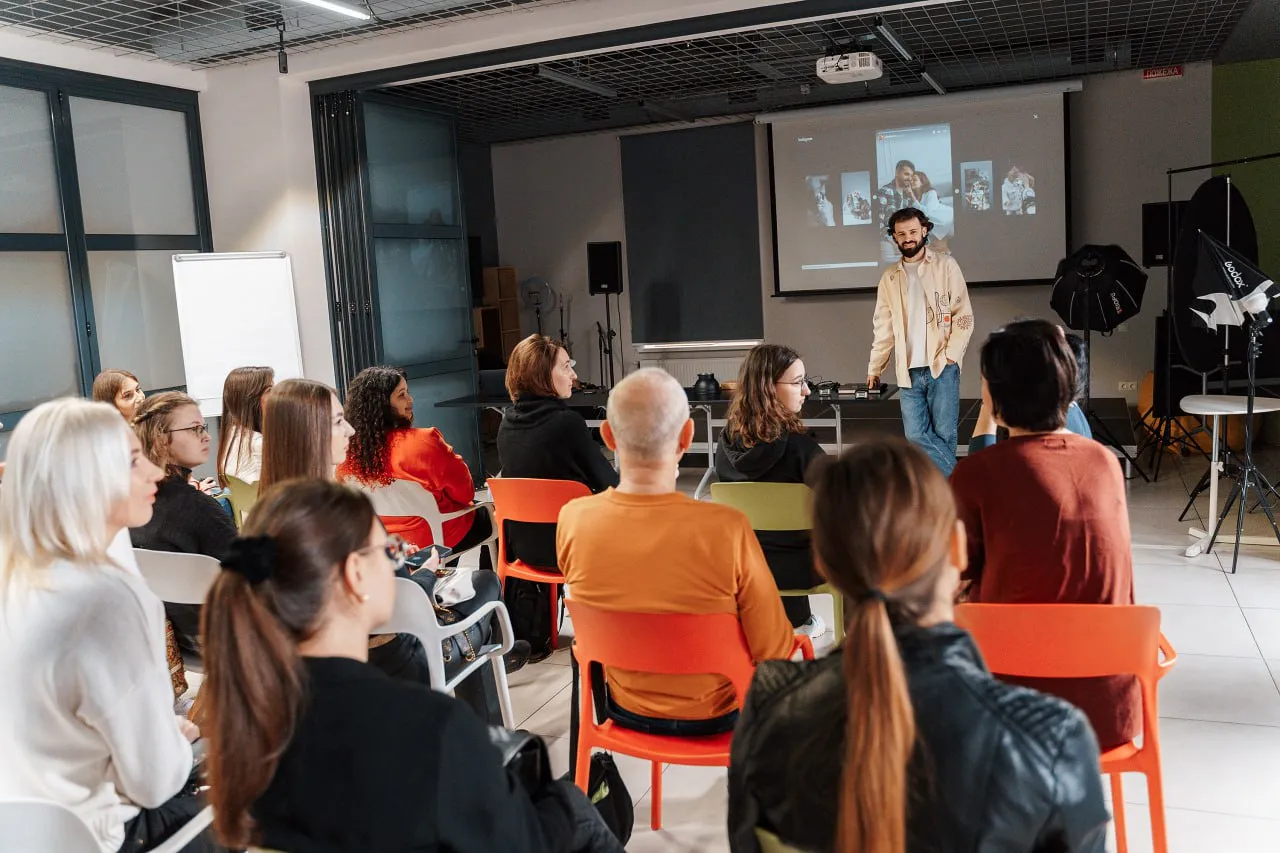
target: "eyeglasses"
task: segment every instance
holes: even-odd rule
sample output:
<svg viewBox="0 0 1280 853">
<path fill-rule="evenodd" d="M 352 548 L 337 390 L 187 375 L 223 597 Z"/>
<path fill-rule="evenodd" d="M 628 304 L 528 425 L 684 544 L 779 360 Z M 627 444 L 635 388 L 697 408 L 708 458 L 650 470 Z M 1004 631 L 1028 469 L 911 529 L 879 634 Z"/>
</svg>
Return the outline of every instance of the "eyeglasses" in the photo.
<svg viewBox="0 0 1280 853">
<path fill-rule="evenodd" d="M 378 545 L 372 545 L 358 550 L 357 553 L 363 554 L 374 550 L 381 549 L 385 555 L 394 565 L 397 571 L 403 568 L 408 557 L 408 548 L 404 539 L 398 535 L 390 535 L 384 544 Z"/>
<path fill-rule="evenodd" d="M 571 371 L 576 367 L 576 360 L 570 358 L 568 361 L 558 366 L 560 370 Z"/>
<path fill-rule="evenodd" d="M 774 383 L 780 385 L 787 385 L 798 389 L 806 385 L 810 381 L 809 377 L 801 377 L 793 381 L 787 381 L 785 382 L 781 381 Z"/>
<path fill-rule="evenodd" d="M 166 430 L 170 434 L 189 431 L 193 432 L 197 438 L 203 437 L 210 433 L 206 424 L 202 423 L 187 427 L 178 429 Z"/>
</svg>

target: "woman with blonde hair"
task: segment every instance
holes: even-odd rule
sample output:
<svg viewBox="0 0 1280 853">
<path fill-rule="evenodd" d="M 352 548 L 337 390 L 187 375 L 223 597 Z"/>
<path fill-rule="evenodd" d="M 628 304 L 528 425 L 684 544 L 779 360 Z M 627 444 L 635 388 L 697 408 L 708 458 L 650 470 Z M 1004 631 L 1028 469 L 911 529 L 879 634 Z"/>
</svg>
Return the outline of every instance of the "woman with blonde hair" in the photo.
<svg viewBox="0 0 1280 853">
<path fill-rule="evenodd" d="M 163 606 L 113 542 L 126 528 L 142 526 L 150 519 L 160 471 L 143 455 L 138 441 L 112 407 L 82 400 L 60 399 L 37 407 L 15 428 L 7 453 L 8 469 L 0 499 L 0 749 L 0 800 L 33 799 L 52 801 L 70 809 L 87 825 L 102 852 L 150 850 L 203 808 L 203 803 L 192 794 L 192 741 L 200 735 L 195 726 L 173 714 L 173 698 L 165 667 Z M 201 840 L 187 850 L 205 849 Z"/>
<path fill-rule="evenodd" d="M 987 670 L 970 636 L 953 623 L 953 600 L 966 559 L 965 533 L 945 478 L 922 450 L 899 439 L 864 443 L 814 470 L 814 551 L 821 572 L 852 602 L 843 653 L 812 662 L 767 661 L 759 664 L 733 737 L 729 778 L 730 849 L 756 853 L 761 830 L 798 849 L 862 853 L 922 853 L 959 850 L 1002 853 L 1103 853 L 1108 819 L 1101 788 L 1097 742 L 1082 711 L 1058 699 L 997 681 Z"/>
</svg>

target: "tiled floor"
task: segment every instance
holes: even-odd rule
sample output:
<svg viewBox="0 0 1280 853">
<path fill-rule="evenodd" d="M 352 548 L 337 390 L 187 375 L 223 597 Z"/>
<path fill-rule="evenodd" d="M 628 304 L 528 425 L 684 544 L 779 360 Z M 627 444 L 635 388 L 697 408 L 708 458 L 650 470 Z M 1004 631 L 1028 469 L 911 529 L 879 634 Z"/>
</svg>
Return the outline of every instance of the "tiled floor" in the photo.
<svg viewBox="0 0 1280 853">
<path fill-rule="evenodd" d="M 1138 602 L 1161 607 L 1164 632 L 1179 654 L 1178 664 L 1162 683 L 1160 694 L 1166 813 L 1171 853 L 1272 853 L 1280 849 L 1280 623 L 1280 548 L 1244 548 L 1237 575 L 1224 573 L 1232 558 L 1229 546 L 1190 560 L 1181 552 L 1192 541 L 1177 516 L 1187 499 L 1187 488 L 1202 472 L 1204 463 L 1191 460 L 1171 466 L 1166 462 L 1160 483 L 1133 482 L 1129 497 L 1134 546 L 1135 586 Z M 649 769 L 646 763 L 618 755 L 619 766 L 636 803 L 636 829 L 628 851 L 727 851 L 725 770 L 671 766 L 664 771 L 664 830 L 649 831 Z M 563 648 L 548 661 L 527 667 L 511 677 L 513 701 L 519 726 L 546 737 L 557 773 L 568 770 L 569 672 L 567 653 Z M 1127 776 L 1125 782 L 1130 852 L 1151 850 L 1146 789 L 1141 776 Z M 1246 522 L 1246 532 L 1259 536 L 1269 527 L 1260 513 Z M 681 487 L 691 493 L 702 472 L 689 469 L 682 474 Z M 830 599 L 815 599 L 815 610 L 831 621 Z M 1207 497 L 1201 497 L 1195 511 L 1207 512 Z"/>
</svg>

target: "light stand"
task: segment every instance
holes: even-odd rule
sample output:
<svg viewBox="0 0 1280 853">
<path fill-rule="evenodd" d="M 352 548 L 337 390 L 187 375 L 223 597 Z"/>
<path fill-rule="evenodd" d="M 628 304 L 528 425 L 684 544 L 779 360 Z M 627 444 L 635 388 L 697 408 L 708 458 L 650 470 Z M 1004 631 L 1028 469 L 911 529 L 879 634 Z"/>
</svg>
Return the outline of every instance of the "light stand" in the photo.
<svg viewBox="0 0 1280 853">
<path fill-rule="evenodd" d="M 1101 441 L 1115 450 L 1124 458 L 1132 470 L 1136 470 L 1145 482 L 1151 482 L 1136 459 L 1129 453 L 1097 414 L 1091 407 L 1091 327 L 1092 284 L 1085 284 L 1085 318 L 1083 334 L 1087 370 L 1084 383 L 1083 412 L 1095 435 L 1102 435 Z"/>
<path fill-rule="evenodd" d="M 605 296 L 606 316 L 605 329 L 602 329 L 598 320 L 596 324 L 597 330 L 600 367 L 600 382 L 605 387 L 611 389 L 615 383 L 615 370 L 613 346 L 613 340 L 617 334 L 611 323 L 610 296 L 606 291 Z"/>
<path fill-rule="evenodd" d="M 1255 465 L 1252 457 L 1253 421 L 1256 393 L 1256 360 L 1261 348 L 1261 334 L 1272 321 L 1265 311 L 1251 316 L 1248 325 L 1247 377 L 1248 385 L 1247 409 L 1244 427 L 1245 439 L 1244 451 L 1238 470 L 1236 481 L 1205 548 L 1206 553 L 1211 551 L 1223 523 L 1231 511 L 1234 502 L 1238 499 L 1240 503 L 1237 513 L 1236 530 L 1231 573 L 1236 573 L 1244 518 L 1250 489 L 1258 493 L 1259 501 L 1272 527 L 1278 542 L 1280 542 L 1280 528 L 1270 505 L 1265 499 L 1267 494 L 1275 491 L 1275 487 Z"/>
</svg>

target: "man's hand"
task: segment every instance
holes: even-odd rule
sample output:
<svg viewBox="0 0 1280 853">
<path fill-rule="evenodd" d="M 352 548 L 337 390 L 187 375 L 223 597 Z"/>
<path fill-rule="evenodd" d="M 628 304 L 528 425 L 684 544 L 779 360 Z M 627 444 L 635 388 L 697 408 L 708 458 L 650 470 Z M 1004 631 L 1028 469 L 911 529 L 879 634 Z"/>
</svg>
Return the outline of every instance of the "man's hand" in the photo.
<svg viewBox="0 0 1280 853">
<path fill-rule="evenodd" d="M 869 375 L 867 378 L 867 385 L 869 390 L 873 390 L 879 387 L 880 379 L 878 375 Z"/>
</svg>

